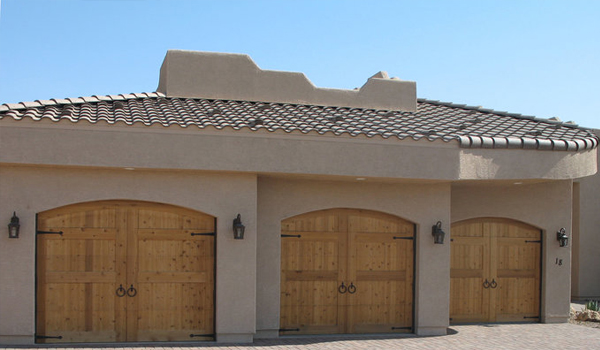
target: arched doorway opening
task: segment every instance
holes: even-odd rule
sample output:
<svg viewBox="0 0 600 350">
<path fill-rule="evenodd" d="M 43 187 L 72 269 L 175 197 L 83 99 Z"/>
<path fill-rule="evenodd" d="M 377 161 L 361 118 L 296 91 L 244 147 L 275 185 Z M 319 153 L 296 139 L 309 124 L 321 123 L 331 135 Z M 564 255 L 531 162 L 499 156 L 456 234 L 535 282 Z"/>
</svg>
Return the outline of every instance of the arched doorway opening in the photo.
<svg viewBox="0 0 600 350">
<path fill-rule="evenodd" d="M 389 214 L 369 210 L 349 209 L 329 209 L 304 214 L 283 220 L 281 224 L 281 291 L 280 334 L 367 333 L 384 333 L 413 332 L 414 269 L 414 248 L 415 224 Z"/>
<path fill-rule="evenodd" d="M 518 221 L 499 218 L 478 218 L 453 223 L 451 230 L 451 281 L 450 318 L 452 324 L 480 322 L 540 322 L 542 235 L 540 229 Z"/>
<path fill-rule="evenodd" d="M 166 204 L 135 201 L 116 200 L 75 204 L 42 212 L 37 215 L 36 276 L 36 342 L 43 343 L 65 342 L 103 342 L 208 340 L 214 338 L 215 234 L 215 218 L 204 213 Z"/>
</svg>

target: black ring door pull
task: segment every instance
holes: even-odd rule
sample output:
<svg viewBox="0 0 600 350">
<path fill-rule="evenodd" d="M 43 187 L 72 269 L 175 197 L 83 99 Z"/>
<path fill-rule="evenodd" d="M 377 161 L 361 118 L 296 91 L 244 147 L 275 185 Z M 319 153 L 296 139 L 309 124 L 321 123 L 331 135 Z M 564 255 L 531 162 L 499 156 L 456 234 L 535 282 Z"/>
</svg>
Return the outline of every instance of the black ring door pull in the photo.
<svg viewBox="0 0 600 350">
<path fill-rule="evenodd" d="M 137 291 L 133 286 L 132 284 L 129 289 L 127 291 L 127 295 L 130 297 L 135 297 L 137 295 Z"/>
<path fill-rule="evenodd" d="M 483 287 L 487 289 L 488 288 L 490 287 L 490 284 L 487 279 L 486 279 L 483 284 Z"/>
<path fill-rule="evenodd" d="M 497 282 L 495 280 L 494 278 L 490 284 L 490 287 L 494 289 L 497 287 Z"/>
<path fill-rule="evenodd" d="M 344 282 L 343 281 L 339 287 L 338 286 L 338 291 L 341 295 L 342 294 L 346 293 L 347 289 L 347 288 L 344 284 Z"/>
<path fill-rule="evenodd" d="M 348 287 L 348 293 L 353 294 L 356 292 L 356 286 L 351 282 L 349 286 Z"/>
<path fill-rule="evenodd" d="M 117 296 L 119 297 L 123 297 L 125 296 L 127 292 L 126 291 L 123 287 L 122 284 L 116 289 L 116 292 L 115 290 Z"/>
</svg>

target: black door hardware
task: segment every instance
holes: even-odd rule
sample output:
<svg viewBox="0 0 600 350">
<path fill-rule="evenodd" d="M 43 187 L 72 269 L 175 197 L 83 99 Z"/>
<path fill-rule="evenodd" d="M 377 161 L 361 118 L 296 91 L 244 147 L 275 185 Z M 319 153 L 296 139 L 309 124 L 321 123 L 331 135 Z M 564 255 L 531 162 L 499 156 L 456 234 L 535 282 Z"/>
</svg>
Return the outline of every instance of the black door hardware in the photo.
<svg viewBox="0 0 600 350">
<path fill-rule="evenodd" d="M 127 295 L 130 297 L 135 297 L 137 295 L 137 291 L 133 286 L 132 284 L 129 289 L 127 291 Z"/>
<path fill-rule="evenodd" d="M 125 296 L 127 292 L 126 291 L 123 287 L 122 284 L 116 289 L 116 295 L 119 297 L 123 297 Z"/>
</svg>

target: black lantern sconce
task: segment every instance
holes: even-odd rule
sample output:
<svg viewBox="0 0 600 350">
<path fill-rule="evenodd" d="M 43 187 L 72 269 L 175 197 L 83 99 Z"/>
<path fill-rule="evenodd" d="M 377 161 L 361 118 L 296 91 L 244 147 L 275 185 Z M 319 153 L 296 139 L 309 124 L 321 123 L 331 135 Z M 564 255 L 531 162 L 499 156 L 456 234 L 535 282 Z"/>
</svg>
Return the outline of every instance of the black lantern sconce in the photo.
<svg viewBox="0 0 600 350">
<path fill-rule="evenodd" d="M 19 234 L 20 228 L 19 219 L 16 215 L 16 212 L 14 212 L 11 221 L 8 225 L 8 230 L 9 238 L 19 238 Z"/>
<path fill-rule="evenodd" d="M 569 238 L 566 232 L 565 228 L 561 228 L 558 232 L 557 230 L 557 239 L 559 242 L 559 246 L 562 247 L 567 247 Z"/>
<path fill-rule="evenodd" d="M 244 237 L 245 227 L 242 223 L 241 220 L 241 216 L 239 213 L 236 218 L 233 221 L 233 229 L 234 239 L 243 239 Z"/>
<path fill-rule="evenodd" d="M 434 243 L 437 244 L 442 244 L 444 243 L 444 239 L 445 233 L 442 229 L 441 226 L 442 224 L 440 220 L 436 223 L 437 224 L 432 226 L 432 235 L 434 238 Z"/>
</svg>

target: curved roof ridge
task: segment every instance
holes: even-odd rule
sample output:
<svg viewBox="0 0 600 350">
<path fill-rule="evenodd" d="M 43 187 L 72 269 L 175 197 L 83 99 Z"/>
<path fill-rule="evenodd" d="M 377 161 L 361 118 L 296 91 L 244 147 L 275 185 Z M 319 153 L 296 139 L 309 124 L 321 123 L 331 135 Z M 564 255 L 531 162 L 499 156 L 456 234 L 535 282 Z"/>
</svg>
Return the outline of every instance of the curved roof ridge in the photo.
<svg viewBox="0 0 600 350">
<path fill-rule="evenodd" d="M 339 136 L 344 135 L 389 138 L 452 142 L 456 141 L 462 148 L 480 148 L 529 149 L 560 151 L 578 151 L 597 148 L 600 139 L 589 129 L 562 122 L 556 119 L 552 120 L 505 112 L 499 112 L 479 107 L 425 99 L 419 99 L 416 112 L 367 108 L 274 102 L 174 97 L 168 97 L 159 92 L 150 92 L 44 100 L 0 105 L 0 119 L 11 118 L 16 121 L 27 119 L 38 121 L 46 119 L 55 122 L 66 120 L 72 122 L 87 121 L 94 124 L 101 120 L 111 124 L 122 122 L 128 125 L 138 124 L 187 127 L 195 124 L 200 130 L 211 126 L 219 130 L 230 127 L 234 130 L 264 131 Z"/>
</svg>

